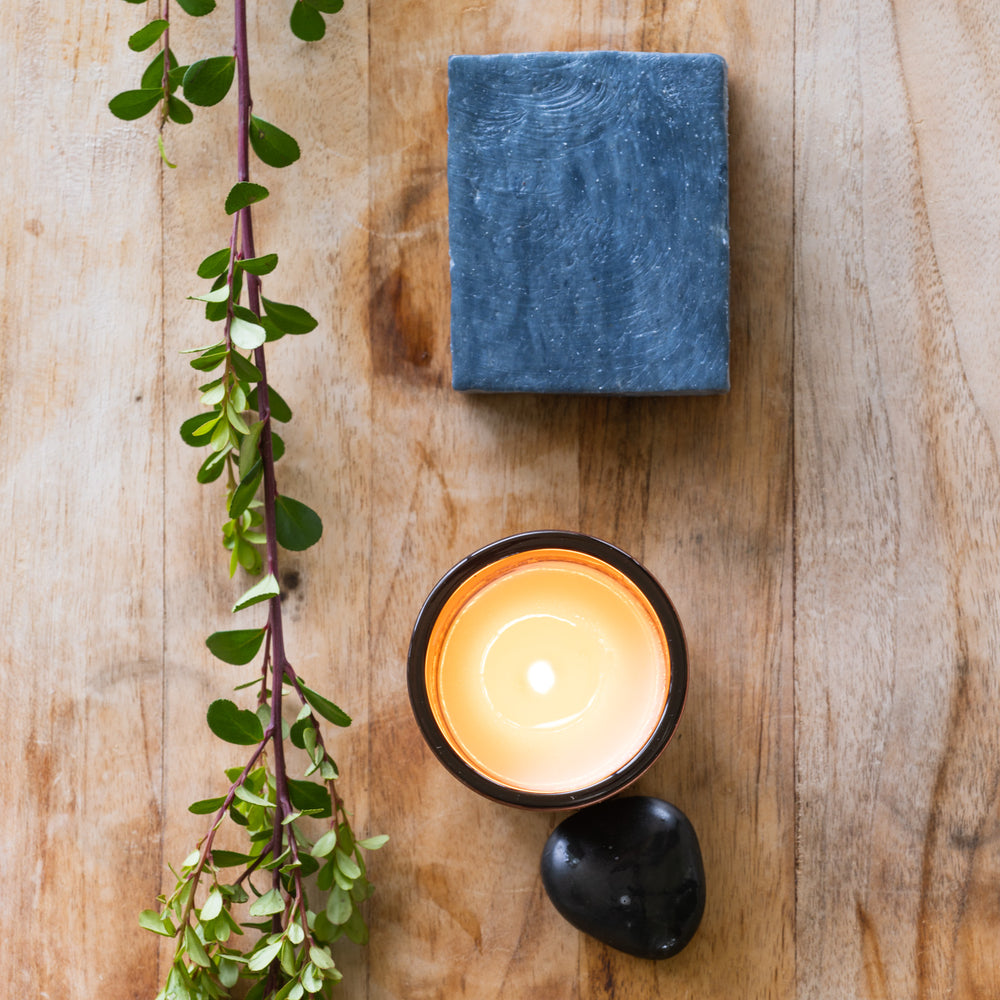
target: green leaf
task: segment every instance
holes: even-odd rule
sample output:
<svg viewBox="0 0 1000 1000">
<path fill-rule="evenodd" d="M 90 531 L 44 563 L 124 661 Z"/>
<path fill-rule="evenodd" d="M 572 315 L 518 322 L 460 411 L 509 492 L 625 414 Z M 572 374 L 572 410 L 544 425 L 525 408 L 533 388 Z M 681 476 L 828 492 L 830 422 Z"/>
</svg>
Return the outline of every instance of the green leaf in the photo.
<svg viewBox="0 0 1000 1000">
<path fill-rule="evenodd" d="M 200 919 L 200 928 L 202 936 L 207 943 L 216 942 L 223 942 L 227 941 L 231 933 L 230 926 L 224 917 L 217 917 L 210 920 Z"/>
<path fill-rule="evenodd" d="M 222 455 L 226 454 L 233 444 L 233 441 L 228 421 L 223 418 L 216 425 L 211 435 L 210 441 L 210 445 L 213 451 Z"/>
<path fill-rule="evenodd" d="M 326 28 L 325 21 L 321 14 L 302 0 L 297 0 L 290 15 L 290 26 L 294 35 L 304 41 L 315 41 L 320 39 L 324 36 Z"/>
<path fill-rule="evenodd" d="M 278 254 L 272 253 L 254 258 L 249 258 L 241 260 L 237 262 L 237 267 L 255 275 L 262 276 L 272 272 L 278 264 Z"/>
<path fill-rule="evenodd" d="M 270 573 L 245 592 L 233 608 L 234 613 L 261 602 L 279 595 L 279 585 L 274 575 Z"/>
<path fill-rule="evenodd" d="M 185 949 L 192 960 L 198 965 L 204 968 L 208 969 L 212 968 L 212 962 L 192 927 L 189 924 L 185 929 L 184 940 L 185 938 Z"/>
<path fill-rule="evenodd" d="M 282 945 L 282 941 L 280 940 L 264 947 L 250 956 L 247 966 L 248 970 L 252 972 L 264 971 L 278 955 Z M 250 911 L 253 912 L 252 906 Z"/>
<path fill-rule="evenodd" d="M 212 865 L 223 868 L 234 867 L 246 864 L 253 859 L 249 856 L 243 853 L 214 849 L 211 851 Z"/>
<path fill-rule="evenodd" d="M 224 396 L 225 384 L 225 376 L 223 375 L 198 386 L 198 391 L 204 395 L 214 390 L 222 389 Z"/>
<path fill-rule="evenodd" d="M 245 542 L 239 542 L 234 549 L 234 553 L 239 563 L 250 575 L 255 575 L 261 572 L 263 565 L 263 560 L 259 553 L 253 545 Z M 235 569 L 231 567 L 230 576 L 234 575 Z"/>
<path fill-rule="evenodd" d="M 345 728 L 351 725 L 351 717 L 338 706 L 305 685 L 301 684 L 302 689 L 310 706 L 315 711 L 334 725 Z"/>
<path fill-rule="evenodd" d="M 289 551 L 301 551 L 315 544 L 322 536 L 322 522 L 318 515 L 310 508 L 299 501 L 289 497 L 279 495 L 275 502 L 275 515 L 277 539 L 280 545 Z"/>
<path fill-rule="evenodd" d="M 348 823 L 342 822 L 339 827 L 338 844 L 343 852 L 349 855 L 353 853 L 355 845 L 353 834 Z M 352 876 L 352 878 L 356 878 L 360 876 Z"/>
<path fill-rule="evenodd" d="M 168 21 L 163 19 L 155 19 L 131 35 L 128 40 L 128 47 L 132 50 L 137 52 L 146 50 L 150 47 L 162 36 L 168 25 Z"/>
<path fill-rule="evenodd" d="M 224 303 L 230 298 L 230 289 L 224 282 L 220 286 L 200 295 L 187 296 L 189 299 L 209 303 Z"/>
<path fill-rule="evenodd" d="M 321 975 L 314 965 L 308 962 L 302 970 L 300 980 L 305 990 L 312 995 L 319 993 L 322 988 L 322 979 Z"/>
<path fill-rule="evenodd" d="M 237 745 L 254 745 L 261 742 L 264 736 L 263 729 L 259 719 L 255 713 L 246 709 L 241 709 L 229 699 L 217 699 L 210 704 L 207 714 L 208 726 L 216 736 L 225 741 Z"/>
<path fill-rule="evenodd" d="M 247 991 L 244 1000 L 265 1000 L 265 990 L 267 983 L 265 979 L 261 978 L 257 983 Z M 262 923 L 259 929 L 263 930 L 270 927 L 270 923 Z M 267 998 L 267 1000 L 273 1000 L 273 998 Z M 254 926 L 249 924 L 246 926 Z"/>
<path fill-rule="evenodd" d="M 238 384 L 234 387 L 230 396 L 229 403 L 236 413 L 240 414 L 247 408 L 246 399 L 246 393 L 243 387 Z M 249 429 L 244 423 L 240 430 L 242 434 L 247 434 Z M 240 423 L 243 423 L 241 419 Z"/>
<path fill-rule="evenodd" d="M 260 317 L 261 325 L 264 325 L 267 332 L 267 336 L 268 342 L 273 342 L 279 340 L 285 336 L 285 332 L 277 327 L 277 326 L 268 316 L 264 315 Z"/>
<path fill-rule="evenodd" d="M 361 870 L 356 861 L 338 848 L 335 850 L 335 861 L 338 869 L 349 879 L 353 881 L 361 876 Z"/>
<path fill-rule="evenodd" d="M 222 402 L 226 394 L 226 386 L 220 379 L 212 383 L 202 392 L 200 399 L 203 405 L 213 407 Z"/>
<path fill-rule="evenodd" d="M 140 86 L 145 89 L 158 89 L 162 92 L 164 69 L 164 53 L 161 49 L 153 58 L 144 71 L 140 81 Z M 169 54 L 169 66 L 171 70 L 177 65 L 172 50 Z"/>
<path fill-rule="evenodd" d="M 125 91 L 118 94 L 109 101 L 109 108 L 112 114 L 122 120 L 131 121 L 142 117 L 154 109 L 159 103 L 163 96 L 162 88 L 146 89 Z"/>
<path fill-rule="evenodd" d="M 273 459 L 276 463 L 281 458 L 284 453 L 285 449 L 284 443 L 280 436 L 272 430 L 271 434 L 272 454 Z"/>
<path fill-rule="evenodd" d="M 268 400 L 270 415 L 274 420 L 285 423 L 292 419 L 292 411 L 286 402 L 274 388 L 275 387 L 268 385 Z M 248 407 L 258 410 L 259 406 L 257 390 L 256 388 L 248 394 L 247 401 Z"/>
<path fill-rule="evenodd" d="M 321 892 L 331 892 L 333 885 L 333 880 L 335 868 L 334 862 L 331 860 L 321 868 L 317 877 L 317 886 Z"/>
<path fill-rule="evenodd" d="M 168 114 L 169 118 L 177 124 L 190 124 L 193 120 L 193 113 L 189 106 L 175 96 L 170 95 L 167 102 Z"/>
<path fill-rule="evenodd" d="M 210 426 L 214 426 L 219 417 L 218 413 L 213 411 L 198 414 L 184 421 L 180 427 L 180 436 L 185 443 L 194 447 L 202 446 L 207 443 L 206 437 L 210 432 Z"/>
<path fill-rule="evenodd" d="M 327 899 L 325 911 L 330 922 L 335 925 L 341 925 L 349 919 L 353 909 L 353 905 L 349 893 L 339 886 L 333 886 Z"/>
<path fill-rule="evenodd" d="M 238 317 L 250 323 L 260 323 L 261 319 L 258 315 L 249 308 L 236 302 L 233 307 L 233 315 Z M 235 275 L 242 281 L 242 273 L 238 268 Z"/>
<path fill-rule="evenodd" d="M 215 0 L 178 0 L 179 6 L 187 13 L 191 16 L 203 16 L 214 10 L 216 6 Z"/>
<path fill-rule="evenodd" d="M 214 797 L 216 798 L 205 799 L 194 802 L 188 806 L 188 811 L 193 814 L 198 815 L 205 815 L 213 813 L 222 807 L 225 801 L 225 797 Z"/>
<path fill-rule="evenodd" d="M 312 720 L 308 715 L 304 718 L 298 719 L 291 727 L 289 735 L 293 745 L 300 749 L 306 749 L 305 729 L 313 729 Z M 315 746 L 315 731 L 313 730 L 313 743 Z"/>
<path fill-rule="evenodd" d="M 238 981 L 239 977 L 239 967 L 236 962 L 223 956 L 218 959 L 218 977 L 221 984 L 227 989 L 232 989 Z"/>
<path fill-rule="evenodd" d="M 169 937 L 173 936 L 171 930 L 165 926 L 164 920 L 158 912 L 150 909 L 145 909 L 139 915 L 139 923 L 141 927 L 152 932 L 160 935 Z"/>
<path fill-rule="evenodd" d="M 198 276 L 206 279 L 215 278 L 225 273 L 228 269 L 230 258 L 230 249 L 226 247 L 207 256 L 199 265 L 197 269 Z"/>
<path fill-rule="evenodd" d="M 231 803 L 229 810 L 229 818 L 236 824 L 243 827 L 249 827 L 249 819 L 240 812 L 235 803 Z"/>
<path fill-rule="evenodd" d="M 285 906 L 285 900 L 278 889 L 272 888 L 255 901 L 249 908 L 250 915 L 255 916 L 266 916 L 284 912 Z"/>
<path fill-rule="evenodd" d="M 249 473 L 240 483 L 232 495 L 229 507 L 230 518 L 238 518 L 246 509 L 255 496 L 263 475 L 262 463 L 258 460 L 252 467 Z"/>
<path fill-rule="evenodd" d="M 228 301 L 223 301 L 219 302 L 205 302 L 205 317 L 208 322 L 216 322 L 223 321 L 227 318 L 229 305 Z"/>
<path fill-rule="evenodd" d="M 305 0 L 309 5 L 324 13 L 336 13 L 343 9 L 343 0 Z"/>
<path fill-rule="evenodd" d="M 298 306 L 272 301 L 262 297 L 262 302 L 267 316 L 285 333 L 297 335 L 308 333 L 317 327 L 318 321 L 305 310 Z"/>
<path fill-rule="evenodd" d="M 220 477 L 225 466 L 224 460 L 227 452 L 221 451 L 212 452 L 205 460 L 200 467 L 197 473 L 196 478 L 198 483 L 204 485 L 215 481 Z"/>
<path fill-rule="evenodd" d="M 199 918 L 202 921 L 207 921 L 214 920 L 221 913 L 223 906 L 223 897 L 217 888 L 213 888 L 200 911 Z"/>
<path fill-rule="evenodd" d="M 188 988 L 191 983 L 185 963 L 177 956 L 175 962 L 170 971 L 164 988 L 158 996 L 158 1000 L 168 996 L 170 1000 L 200 1000 L 200 998 L 194 997 Z"/>
<path fill-rule="evenodd" d="M 337 831 L 334 829 L 326 832 L 318 838 L 311 851 L 313 857 L 320 858 L 328 856 L 335 848 L 337 844 Z"/>
<path fill-rule="evenodd" d="M 263 641 L 266 629 L 262 627 L 258 629 L 244 629 L 215 632 L 206 639 L 206 644 L 214 656 L 227 663 L 235 665 L 242 665 L 250 662 L 256 655 Z"/>
<path fill-rule="evenodd" d="M 171 54 L 171 67 L 168 73 L 168 89 L 172 94 L 182 83 L 184 74 L 187 70 L 189 66 L 178 66 L 174 64 L 173 56 Z"/>
<path fill-rule="evenodd" d="M 383 835 L 376 835 L 357 842 L 359 846 L 366 850 L 377 850 L 386 844 L 390 836 L 382 834 Z"/>
<path fill-rule="evenodd" d="M 199 61 L 189 66 L 183 77 L 183 86 L 185 97 L 192 103 L 199 106 L 212 106 L 224 99 L 231 86 L 235 71 L 235 57 L 230 55 L 213 57 Z"/>
<path fill-rule="evenodd" d="M 304 993 L 304 989 L 297 979 L 290 979 L 278 992 L 274 994 L 271 1000 L 300 1000 Z"/>
<path fill-rule="evenodd" d="M 323 786 L 310 781 L 293 779 L 289 778 L 288 781 L 290 798 L 294 807 L 320 817 L 330 816 L 332 811 L 331 801 L 329 791 Z"/>
<path fill-rule="evenodd" d="M 351 898 L 356 902 L 360 903 L 371 897 L 374 893 L 374 885 L 363 877 L 360 879 L 356 880 L 350 891 Z"/>
<path fill-rule="evenodd" d="M 237 378 L 244 382 L 249 383 L 259 382 L 262 378 L 262 374 L 258 368 L 248 359 L 237 352 L 232 352 L 230 356 L 230 363 Z"/>
<path fill-rule="evenodd" d="M 225 343 L 221 343 L 214 345 L 188 363 L 196 370 L 205 372 L 213 370 L 225 361 L 228 352 Z"/>
<path fill-rule="evenodd" d="M 300 158 L 300 149 L 295 139 L 290 135 L 273 125 L 251 114 L 249 130 L 250 143 L 255 153 L 265 164 L 278 168 L 286 167 Z"/>
<path fill-rule="evenodd" d="M 226 413 L 231 427 L 240 434 L 245 435 L 249 432 L 249 428 L 242 416 L 241 411 L 231 396 L 226 405 Z"/>
<path fill-rule="evenodd" d="M 240 800 L 251 805 L 266 807 L 273 804 L 267 799 L 250 791 L 245 787 L 239 786 L 235 792 L 235 797 Z"/>
<path fill-rule="evenodd" d="M 346 892 L 350 892 L 354 885 L 353 881 L 346 876 L 340 869 L 340 866 L 334 863 L 333 868 L 333 880 Z"/>
<path fill-rule="evenodd" d="M 268 189 L 261 185 L 246 181 L 240 181 L 233 186 L 227 196 L 225 203 L 225 210 L 228 215 L 233 215 L 238 211 L 250 205 L 264 200 L 269 194 Z"/>
<path fill-rule="evenodd" d="M 326 970 L 335 968 L 335 963 L 329 951 L 325 948 L 318 947 L 310 944 L 309 955 L 311 961 L 317 968 Z"/>
<path fill-rule="evenodd" d="M 359 910 L 354 909 L 348 921 L 343 925 L 346 936 L 354 943 L 362 946 L 367 944 L 369 939 L 369 931 Z"/>
<path fill-rule="evenodd" d="M 264 421 L 257 421 L 250 426 L 249 431 L 240 443 L 239 450 L 239 473 L 241 481 L 248 477 L 253 467 L 259 459 L 259 443 Z"/>
<path fill-rule="evenodd" d="M 253 350 L 266 342 L 266 330 L 258 324 L 249 322 L 235 315 L 230 323 L 230 336 L 233 343 L 242 350 Z"/>
</svg>

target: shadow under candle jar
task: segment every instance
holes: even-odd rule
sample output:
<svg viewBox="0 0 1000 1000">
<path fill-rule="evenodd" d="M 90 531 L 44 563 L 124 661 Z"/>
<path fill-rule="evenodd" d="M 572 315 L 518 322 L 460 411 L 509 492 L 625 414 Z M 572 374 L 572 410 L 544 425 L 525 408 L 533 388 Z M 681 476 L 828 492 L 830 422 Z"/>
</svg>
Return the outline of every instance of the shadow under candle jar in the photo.
<svg viewBox="0 0 1000 1000">
<path fill-rule="evenodd" d="M 408 657 L 408 688 L 413 711 L 427 743 L 444 766 L 470 788 L 498 802 L 540 810 L 576 808 L 605 799 L 632 783 L 654 762 L 671 738 L 683 708 L 687 682 L 686 650 L 680 621 L 665 591 L 642 566 L 620 549 L 591 536 L 559 531 L 535 531 L 500 540 L 470 555 L 446 574 L 429 595 L 416 621 Z"/>
</svg>

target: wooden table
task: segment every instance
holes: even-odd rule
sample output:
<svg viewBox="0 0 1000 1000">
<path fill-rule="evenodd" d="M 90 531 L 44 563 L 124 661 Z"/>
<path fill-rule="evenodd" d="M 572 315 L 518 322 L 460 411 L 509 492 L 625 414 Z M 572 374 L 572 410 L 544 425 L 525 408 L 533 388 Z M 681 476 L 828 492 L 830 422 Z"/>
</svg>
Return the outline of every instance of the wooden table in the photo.
<svg viewBox="0 0 1000 1000">
<path fill-rule="evenodd" d="M 258 249 L 281 255 L 269 294 L 310 307 L 321 328 L 272 350 L 272 380 L 296 410 L 280 469 L 284 490 L 316 506 L 326 523 L 322 545 L 283 561 L 292 660 L 356 717 L 336 748 L 359 829 L 393 836 L 373 861 L 372 944 L 341 951 L 348 998 L 713 998 L 986 1000 L 1000 995 L 999 709 L 1000 349 L 1000 20 L 993 0 L 604 3 L 349 2 L 321 43 L 304 47 L 285 30 L 286 11 L 261 4 L 252 25 L 256 111 L 298 137 L 304 157 L 286 172 L 256 171 L 273 195 L 258 213 Z M 233 99 L 165 135 L 174 171 L 161 166 L 151 125 L 112 120 L 106 100 L 133 83 L 147 59 L 124 46 L 147 12 L 121 4 L 6 5 L 0 14 L 8 125 L 0 204 L 3 222 L 2 449 L 3 777 L 0 978 L 12 996 L 78 1000 L 154 996 L 164 956 L 135 920 L 202 830 L 186 803 L 218 793 L 232 753 L 206 730 L 203 709 L 247 674 L 214 661 L 203 646 L 243 585 L 228 579 L 219 538 L 221 490 L 193 482 L 197 460 L 175 430 L 198 406 L 183 349 L 208 340 L 193 294 L 197 261 L 229 239 L 220 204 L 233 178 Z M 463 397 L 449 389 L 445 62 L 450 53 L 597 48 L 721 52 L 731 72 L 732 390 L 727 397 L 659 399 Z M 463 790 L 429 755 L 410 715 L 403 678 L 409 630 L 426 591 L 457 558 L 496 537 L 537 526 L 586 530 L 632 551 L 664 582 L 685 622 L 692 666 L 688 705 L 675 741 L 637 789 L 679 804 L 699 830 L 709 878 L 707 913 L 695 941 L 675 960 L 648 964 L 580 936 L 553 911 L 539 883 L 538 854 L 557 817 L 506 810 Z M 220 9 L 203 29 L 179 15 L 174 44 L 183 61 L 228 51 L 229 13 Z"/>
</svg>

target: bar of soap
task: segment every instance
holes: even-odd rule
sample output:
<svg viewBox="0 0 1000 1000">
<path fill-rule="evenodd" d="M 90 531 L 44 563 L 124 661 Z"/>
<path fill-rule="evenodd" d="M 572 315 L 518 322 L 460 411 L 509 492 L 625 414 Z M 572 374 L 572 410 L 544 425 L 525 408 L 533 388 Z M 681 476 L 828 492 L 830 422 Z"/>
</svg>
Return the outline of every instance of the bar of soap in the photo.
<svg viewBox="0 0 1000 1000">
<path fill-rule="evenodd" d="M 729 297 L 727 67 L 720 55 L 605 52 L 454 55 L 449 61 L 448 187 L 451 266 L 451 338 L 453 387 L 464 391 L 578 393 L 638 395 L 722 393 L 729 389 Z"/>
</svg>

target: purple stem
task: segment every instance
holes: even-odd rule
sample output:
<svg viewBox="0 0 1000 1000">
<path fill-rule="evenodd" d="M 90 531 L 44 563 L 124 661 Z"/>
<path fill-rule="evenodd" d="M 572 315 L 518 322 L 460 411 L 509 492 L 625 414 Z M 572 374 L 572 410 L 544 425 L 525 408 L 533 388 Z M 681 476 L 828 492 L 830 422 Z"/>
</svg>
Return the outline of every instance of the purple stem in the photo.
<svg viewBox="0 0 1000 1000">
<path fill-rule="evenodd" d="M 163 62 L 162 84 L 163 92 L 161 131 L 168 117 L 169 81 L 170 61 L 169 57 L 170 49 L 170 25 L 169 0 L 163 0 L 161 18 L 167 22 L 162 38 Z"/>
<path fill-rule="evenodd" d="M 271 645 L 272 673 L 271 729 L 276 787 L 276 800 L 273 818 L 272 848 L 275 858 L 280 854 L 284 830 L 282 821 L 292 810 L 284 754 L 281 721 L 282 692 L 287 667 L 280 595 L 269 600 L 269 629 Z M 258 412 L 263 424 L 259 445 L 263 471 L 264 497 L 263 505 L 266 542 L 266 563 L 268 572 L 278 579 L 278 563 L 275 509 L 277 497 L 270 420 L 269 393 L 264 347 L 255 349 L 254 361 L 262 376 L 258 386 Z M 252 99 L 250 91 L 249 54 L 245 0 L 234 0 L 235 27 L 234 48 L 236 64 L 238 110 L 237 181 L 249 182 L 249 134 Z M 244 260 L 255 257 L 251 207 L 240 210 L 241 249 Z M 258 317 L 261 313 L 259 276 L 248 274 L 247 287 L 250 310 Z M 274 931 L 281 930 L 281 914 L 275 914 L 272 921 Z M 274 888 L 281 888 L 280 871 L 276 868 L 273 875 Z M 272 987 L 276 982 L 276 971 L 273 965 L 268 976 Z M 289 837 L 290 844 L 294 845 L 294 837 Z"/>
</svg>

